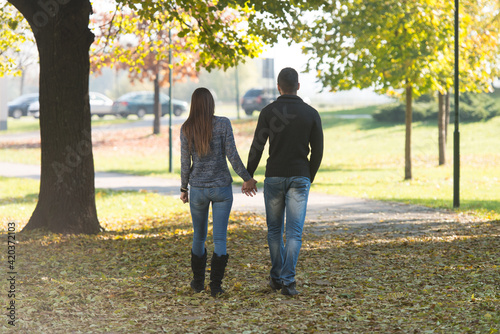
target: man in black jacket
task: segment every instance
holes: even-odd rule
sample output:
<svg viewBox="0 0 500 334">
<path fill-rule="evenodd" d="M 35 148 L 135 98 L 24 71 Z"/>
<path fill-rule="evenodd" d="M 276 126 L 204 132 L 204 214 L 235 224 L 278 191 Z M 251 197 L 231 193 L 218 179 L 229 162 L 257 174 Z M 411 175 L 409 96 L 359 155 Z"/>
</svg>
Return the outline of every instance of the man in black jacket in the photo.
<svg viewBox="0 0 500 334">
<path fill-rule="evenodd" d="M 282 295 L 296 295 L 295 270 L 302 242 L 302 233 L 305 219 L 309 190 L 321 163 L 323 152 L 323 134 L 320 116 L 316 110 L 307 104 L 297 95 L 297 91 L 300 87 L 298 80 L 298 73 L 292 68 L 284 68 L 278 75 L 278 89 L 281 94 L 276 101 L 268 105 L 261 111 L 249 155 L 247 169 L 252 177 L 259 164 L 266 143 L 269 138 L 269 156 L 267 160 L 264 185 L 264 194 L 268 232 L 268 242 L 272 265 L 269 284 L 273 290 L 281 289 Z M 255 183 L 245 182 L 242 188 L 243 192 L 248 194 L 256 191 Z M 286 246 L 283 240 L 284 231 L 286 235 Z"/>
</svg>

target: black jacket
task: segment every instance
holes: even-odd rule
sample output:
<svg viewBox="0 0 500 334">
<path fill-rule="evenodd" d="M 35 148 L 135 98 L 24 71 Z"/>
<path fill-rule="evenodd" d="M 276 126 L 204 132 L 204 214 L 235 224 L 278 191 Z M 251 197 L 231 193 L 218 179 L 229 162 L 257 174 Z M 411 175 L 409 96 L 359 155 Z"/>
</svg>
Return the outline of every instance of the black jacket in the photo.
<svg viewBox="0 0 500 334">
<path fill-rule="evenodd" d="M 249 155 L 247 169 L 252 176 L 257 168 L 267 141 L 269 138 L 269 156 L 266 167 L 265 177 L 281 177 L 304 176 L 313 181 L 321 163 L 323 152 L 323 134 L 320 116 L 316 110 L 307 104 L 299 97 L 295 95 L 280 95 L 276 101 L 268 105 L 261 111 Z"/>
</svg>

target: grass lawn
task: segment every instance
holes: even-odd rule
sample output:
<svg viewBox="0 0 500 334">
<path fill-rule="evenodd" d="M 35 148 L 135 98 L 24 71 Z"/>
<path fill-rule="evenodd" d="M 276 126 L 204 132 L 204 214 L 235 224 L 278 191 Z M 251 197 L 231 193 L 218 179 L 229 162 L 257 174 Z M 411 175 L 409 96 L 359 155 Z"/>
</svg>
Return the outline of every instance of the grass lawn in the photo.
<svg viewBox="0 0 500 334">
<path fill-rule="evenodd" d="M 412 170 L 413 180 L 404 182 L 404 125 L 395 125 L 376 122 L 371 119 L 337 119 L 334 113 L 322 113 L 325 132 L 325 159 L 312 190 L 358 197 L 416 203 L 436 207 L 444 207 L 451 208 L 453 204 L 453 168 L 452 161 L 453 151 L 452 132 L 449 136 L 447 148 L 447 165 L 438 167 L 438 150 L 437 123 L 414 123 L 412 134 Z M 500 126 L 500 116 L 486 122 L 461 124 L 461 145 L 460 186 L 461 210 L 479 210 L 490 216 L 492 210 L 498 215 L 500 209 L 500 137 L 496 134 Z M 452 125 L 448 131 L 453 131 Z"/>
<path fill-rule="evenodd" d="M 120 191 L 111 191 L 104 189 L 96 189 L 96 204 L 99 218 L 102 226 L 106 229 L 118 226 L 123 229 L 121 222 L 125 220 L 129 222 L 134 221 L 140 222 L 144 219 L 150 219 L 167 216 L 171 214 L 184 214 L 188 213 L 189 208 L 180 201 L 177 196 L 164 196 L 150 192 Z M 0 217 L 0 222 L 3 230 L 8 222 L 15 221 L 18 223 L 20 228 L 24 227 L 34 210 L 38 199 L 39 182 L 34 180 L 27 179 L 9 178 L 0 177 L 0 205 L 2 209 Z"/>
<path fill-rule="evenodd" d="M 8 118 L 8 130 L 0 133 L 0 136 L 4 134 L 12 134 L 26 132 L 30 132 L 39 131 L 39 120 L 31 117 L 23 117 L 19 119 Z M 93 116 L 92 121 L 92 125 L 97 127 L 102 126 L 132 122 L 137 119 L 132 117 L 129 119 L 117 118 L 113 116 L 107 116 L 103 118 L 98 118 L 97 116 Z"/>
<path fill-rule="evenodd" d="M 23 117 L 19 119 L 16 119 L 8 118 L 7 123 L 8 124 L 7 131 L 2 131 L 1 134 L 10 134 L 26 132 L 30 132 L 39 131 L 39 120 L 31 117 Z"/>
</svg>

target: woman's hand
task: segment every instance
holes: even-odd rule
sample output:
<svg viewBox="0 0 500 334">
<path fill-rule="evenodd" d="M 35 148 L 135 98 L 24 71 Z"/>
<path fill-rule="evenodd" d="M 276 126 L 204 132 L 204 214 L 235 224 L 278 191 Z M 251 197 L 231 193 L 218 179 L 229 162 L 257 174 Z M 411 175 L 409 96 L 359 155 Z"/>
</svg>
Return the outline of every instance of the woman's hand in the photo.
<svg viewBox="0 0 500 334">
<path fill-rule="evenodd" d="M 181 192 L 180 198 L 181 200 L 184 204 L 189 202 L 189 197 L 188 192 Z"/>
</svg>

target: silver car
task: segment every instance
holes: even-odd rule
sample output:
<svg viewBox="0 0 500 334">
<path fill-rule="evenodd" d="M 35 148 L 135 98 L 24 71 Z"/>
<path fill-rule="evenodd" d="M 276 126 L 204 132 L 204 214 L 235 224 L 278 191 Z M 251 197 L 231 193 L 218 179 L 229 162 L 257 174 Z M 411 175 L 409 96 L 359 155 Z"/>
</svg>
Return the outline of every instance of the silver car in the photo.
<svg viewBox="0 0 500 334">
<path fill-rule="evenodd" d="M 103 117 L 107 115 L 113 115 L 111 112 L 111 108 L 113 104 L 113 100 L 112 100 L 103 94 L 96 92 L 89 92 L 89 98 L 91 113 L 91 115 L 98 115 L 99 117 Z M 39 100 L 30 104 L 28 108 L 28 114 L 38 119 L 39 115 Z"/>
</svg>

